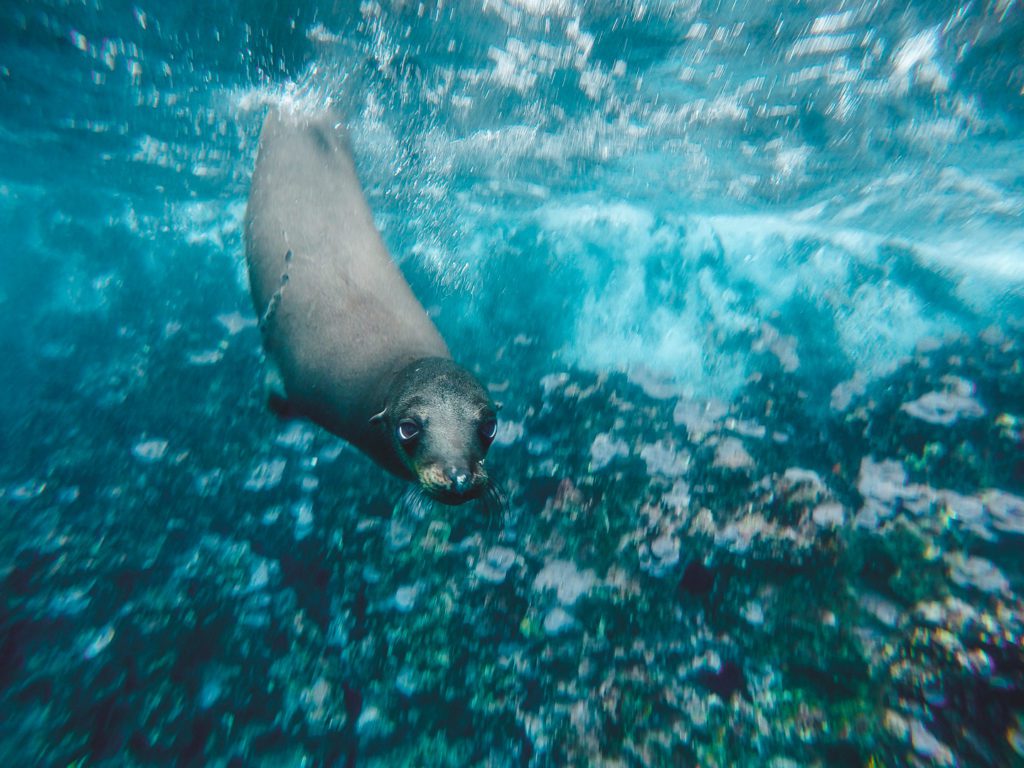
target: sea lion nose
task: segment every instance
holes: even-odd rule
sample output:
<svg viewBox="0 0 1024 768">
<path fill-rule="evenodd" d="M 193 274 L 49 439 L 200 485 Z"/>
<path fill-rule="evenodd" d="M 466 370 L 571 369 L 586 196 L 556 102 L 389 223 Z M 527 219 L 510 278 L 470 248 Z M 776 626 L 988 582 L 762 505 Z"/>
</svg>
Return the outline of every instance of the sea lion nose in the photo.
<svg viewBox="0 0 1024 768">
<path fill-rule="evenodd" d="M 448 471 L 448 475 L 450 480 L 450 487 L 453 492 L 461 494 L 470 489 L 471 485 L 471 479 L 470 474 L 466 471 L 453 468 Z"/>
</svg>

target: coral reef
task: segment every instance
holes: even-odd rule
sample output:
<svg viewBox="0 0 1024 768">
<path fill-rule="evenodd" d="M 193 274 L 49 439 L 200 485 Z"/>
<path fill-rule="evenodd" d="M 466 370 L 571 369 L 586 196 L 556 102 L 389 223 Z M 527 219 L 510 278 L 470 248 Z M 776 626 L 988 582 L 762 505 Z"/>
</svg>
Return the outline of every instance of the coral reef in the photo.
<svg viewBox="0 0 1024 768">
<path fill-rule="evenodd" d="M 624 375 L 596 376 L 575 371 L 547 377 L 508 405 L 493 458 L 508 504 L 443 508 L 426 505 L 341 443 L 302 424 L 275 423 L 254 400 L 232 414 L 200 401 L 190 416 L 218 418 L 222 443 L 210 446 L 182 417 L 151 418 L 142 433 L 124 437 L 122 425 L 97 419 L 91 394 L 67 400 L 62 420 L 93 425 L 70 441 L 51 436 L 44 460 L 7 470 L 3 550 L 15 553 L 3 570 L 3 707 L 10 715 L 0 746 L 5 755 L 36 755 L 48 763 L 322 765 L 1007 765 L 1024 762 L 1024 611 L 1019 540 L 1024 524 L 1020 405 L 1024 400 L 1019 341 L 952 340 L 908 361 L 888 377 L 826 404 L 809 403 L 790 370 L 770 363 L 730 404 L 651 396 Z M 255 375 L 257 360 L 244 347 L 228 344 L 223 358 Z M 929 393 L 950 392 L 956 400 L 921 418 Z M 148 365 L 159 372 L 177 363 L 167 351 Z M 228 367 L 208 387 L 225 391 Z M 23 434 L 39 426 L 33 419 L 14 427 Z M 124 396 L 149 400 L 146 385 Z"/>
</svg>

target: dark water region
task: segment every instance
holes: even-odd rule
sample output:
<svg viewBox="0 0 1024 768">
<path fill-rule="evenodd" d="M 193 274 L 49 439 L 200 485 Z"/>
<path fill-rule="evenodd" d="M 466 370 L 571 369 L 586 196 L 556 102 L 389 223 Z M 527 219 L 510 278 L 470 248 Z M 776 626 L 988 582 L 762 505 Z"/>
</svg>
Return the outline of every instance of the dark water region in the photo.
<svg viewBox="0 0 1024 768">
<path fill-rule="evenodd" d="M 1024 765 L 1024 443 L 1024 217 L 1022 11 L 1018 4 L 728 4 L 491 0 L 484 2 L 239 3 L 5 2 L 0 8 L 0 523 L 0 759 L 8 765 L 591 765 L 774 766 Z M 345 113 L 372 208 L 386 240 L 459 359 L 478 372 L 504 407 L 490 466 L 508 506 L 425 507 L 353 449 L 307 424 L 277 421 L 264 405 L 259 337 L 247 292 L 240 227 L 261 117 L 268 104 L 309 113 L 333 102 Z"/>
</svg>

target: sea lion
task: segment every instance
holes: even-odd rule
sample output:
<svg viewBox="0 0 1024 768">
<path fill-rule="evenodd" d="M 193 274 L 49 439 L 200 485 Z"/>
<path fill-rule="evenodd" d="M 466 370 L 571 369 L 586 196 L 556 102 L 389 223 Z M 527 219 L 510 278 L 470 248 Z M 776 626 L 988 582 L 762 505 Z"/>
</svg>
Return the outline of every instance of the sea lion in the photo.
<svg viewBox="0 0 1024 768">
<path fill-rule="evenodd" d="M 482 495 L 489 488 L 484 459 L 496 433 L 496 407 L 475 376 L 454 362 L 441 336 L 389 254 L 378 231 L 357 176 L 344 127 L 333 113 L 311 117 L 285 115 L 273 109 L 264 122 L 245 215 L 245 240 L 250 288 L 270 369 L 269 404 L 277 414 L 308 419 L 350 442 L 388 471 L 404 479 L 416 481 L 429 496 L 447 504 L 459 504 Z"/>
</svg>

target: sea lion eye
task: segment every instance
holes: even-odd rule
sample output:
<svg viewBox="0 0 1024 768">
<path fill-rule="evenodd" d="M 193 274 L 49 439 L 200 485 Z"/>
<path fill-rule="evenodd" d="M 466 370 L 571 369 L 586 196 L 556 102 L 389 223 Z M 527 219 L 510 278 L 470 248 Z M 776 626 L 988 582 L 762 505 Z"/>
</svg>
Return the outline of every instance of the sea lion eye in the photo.
<svg viewBox="0 0 1024 768">
<path fill-rule="evenodd" d="M 416 421 L 409 419 L 404 419 L 398 424 L 397 431 L 397 435 L 401 441 L 406 442 L 413 440 L 420 433 L 420 428 Z"/>
<path fill-rule="evenodd" d="M 479 429 L 479 434 L 484 441 L 489 442 L 495 439 L 497 427 L 496 420 L 491 417 L 480 424 Z"/>
</svg>

